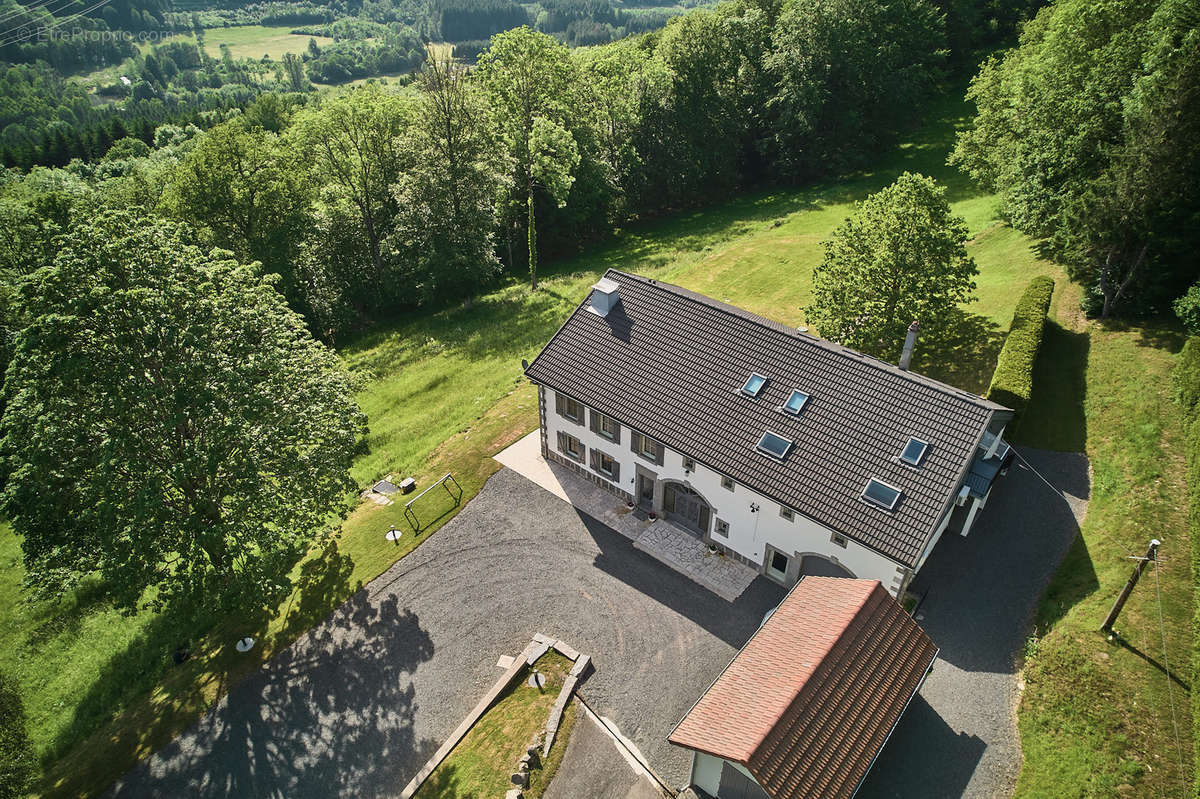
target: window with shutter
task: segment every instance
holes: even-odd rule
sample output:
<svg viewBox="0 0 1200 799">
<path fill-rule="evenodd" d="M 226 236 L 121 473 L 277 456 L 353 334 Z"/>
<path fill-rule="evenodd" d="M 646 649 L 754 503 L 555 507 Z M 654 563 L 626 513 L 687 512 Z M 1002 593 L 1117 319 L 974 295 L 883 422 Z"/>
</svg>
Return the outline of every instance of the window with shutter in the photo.
<svg viewBox="0 0 1200 799">
<path fill-rule="evenodd" d="M 615 482 L 619 480 L 619 471 L 620 465 L 615 459 L 603 452 L 593 449 L 591 455 L 591 468 L 601 475 Z"/>
<path fill-rule="evenodd" d="M 556 412 L 561 416 L 577 424 L 584 424 L 584 406 L 578 401 L 560 393 L 556 392 Z"/>
</svg>

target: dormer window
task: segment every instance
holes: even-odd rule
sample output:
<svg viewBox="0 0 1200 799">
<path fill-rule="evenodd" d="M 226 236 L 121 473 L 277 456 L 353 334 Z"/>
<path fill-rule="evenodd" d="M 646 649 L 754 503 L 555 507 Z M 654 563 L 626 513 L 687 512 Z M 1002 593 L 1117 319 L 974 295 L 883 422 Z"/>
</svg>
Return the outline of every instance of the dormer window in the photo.
<svg viewBox="0 0 1200 799">
<path fill-rule="evenodd" d="M 916 438 L 909 438 L 902 451 L 899 457 L 900 461 L 910 466 L 916 467 L 921 464 L 929 447 L 928 443 Z"/>
<path fill-rule="evenodd" d="M 767 378 L 757 373 L 752 373 L 740 390 L 743 395 L 750 397 L 756 397 L 761 391 L 767 382 Z"/>
<path fill-rule="evenodd" d="M 757 450 L 777 460 L 782 460 L 790 450 L 793 443 L 792 441 L 770 431 L 764 431 L 756 446 Z"/>
<path fill-rule="evenodd" d="M 791 415 L 798 415 L 808 402 L 809 398 L 808 394 L 795 388 L 791 393 L 788 399 L 780 409 L 784 412 Z"/>
<path fill-rule="evenodd" d="M 868 482 L 861 495 L 861 499 L 871 504 L 889 511 L 894 510 L 902 494 L 900 490 L 872 477 Z"/>
</svg>

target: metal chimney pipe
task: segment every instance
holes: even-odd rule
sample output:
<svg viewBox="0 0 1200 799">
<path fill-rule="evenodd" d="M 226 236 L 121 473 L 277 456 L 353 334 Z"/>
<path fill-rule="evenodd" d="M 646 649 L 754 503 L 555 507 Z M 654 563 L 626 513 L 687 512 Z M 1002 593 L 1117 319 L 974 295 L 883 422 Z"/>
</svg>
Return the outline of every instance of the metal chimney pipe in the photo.
<svg viewBox="0 0 1200 799">
<path fill-rule="evenodd" d="M 919 323 L 915 320 L 909 325 L 902 353 L 898 365 L 900 369 L 907 371 L 910 367 L 913 353 L 919 329 Z"/>
</svg>

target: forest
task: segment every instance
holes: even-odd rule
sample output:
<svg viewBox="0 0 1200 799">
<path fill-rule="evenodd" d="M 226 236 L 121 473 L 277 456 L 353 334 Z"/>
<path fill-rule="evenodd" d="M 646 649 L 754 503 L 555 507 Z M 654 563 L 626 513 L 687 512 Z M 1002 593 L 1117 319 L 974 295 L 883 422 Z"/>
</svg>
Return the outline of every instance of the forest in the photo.
<svg viewBox="0 0 1200 799">
<path fill-rule="evenodd" d="M 387 1 L 358 8 L 359 17 L 298 25 L 299 32 L 334 40 L 273 63 L 206 54 L 203 25 L 194 19 L 194 38 L 153 46 L 133 62 L 121 111 L 104 111 L 47 63 L 14 64 L 7 70 L 2 138 L 7 161 L 29 171 L 10 171 L 3 189 L 11 257 L 4 267 L 13 279 L 33 269 L 65 227 L 106 207 L 135 208 L 186 224 L 198 243 L 227 249 L 280 277 L 280 289 L 317 335 L 331 341 L 420 306 L 463 300 L 507 272 L 536 274 L 537 259 L 565 254 L 631 220 L 704 204 L 713 196 L 760 184 L 810 181 L 854 170 L 920 120 L 922 106 L 957 68 L 1030 11 L 1024 2 L 998 8 L 980 36 L 950 38 L 947 12 L 925 0 L 887 5 L 738 2 L 689 12 L 657 31 L 597 47 L 570 49 L 562 38 L 524 26 L 492 38 L 473 67 L 433 60 L 418 74 L 416 87 L 398 92 L 376 84 L 335 96 L 312 91 L 312 82 L 335 82 L 427 61 L 415 28 L 431 22 Z M 464 8 L 442 0 L 426 9 L 462 36 L 480 36 L 516 21 L 500 0 Z M 610 5 L 563 0 L 538 13 L 537 27 L 566 28 L 582 18 L 620 21 Z"/>
</svg>

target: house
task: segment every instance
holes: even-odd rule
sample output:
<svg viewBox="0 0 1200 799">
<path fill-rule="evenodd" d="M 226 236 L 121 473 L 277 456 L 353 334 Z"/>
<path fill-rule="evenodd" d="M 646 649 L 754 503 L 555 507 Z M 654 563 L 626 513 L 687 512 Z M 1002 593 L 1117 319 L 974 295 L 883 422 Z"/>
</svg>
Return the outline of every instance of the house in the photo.
<svg viewBox="0 0 1200 799">
<path fill-rule="evenodd" d="M 995 403 L 683 288 L 610 269 L 525 371 L 539 387 L 542 454 L 610 491 L 687 530 L 700 539 L 786 586 L 807 574 L 879 579 L 892 594 L 899 596 L 947 529 L 966 534 L 988 498 L 1009 451 L 1001 436 L 1013 413 Z"/>
<path fill-rule="evenodd" d="M 934 663 L 937 647 L 878 581 L 808 576 L 800 581 L 673 730 L 669 742 L 692 751 L 691 785 L 714 799 L 848 799 L 854 795 Z"/>
</svg>

